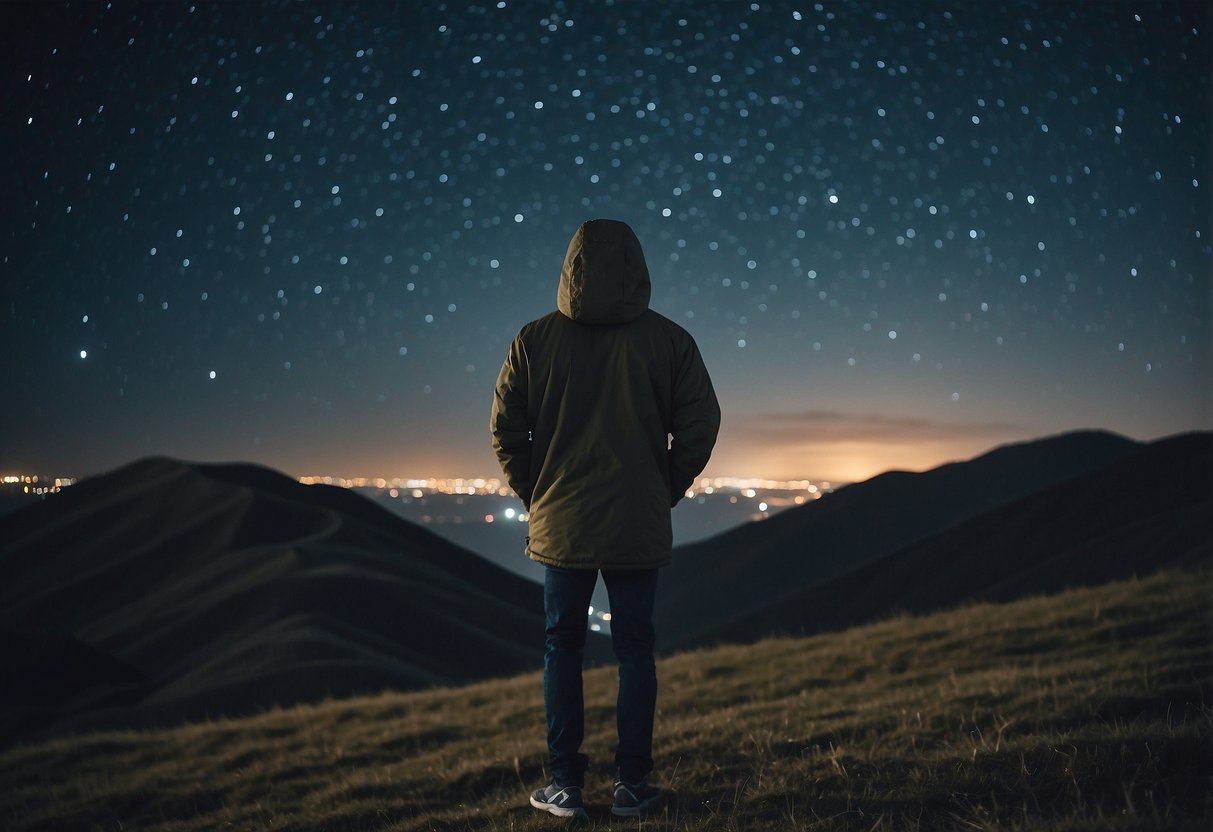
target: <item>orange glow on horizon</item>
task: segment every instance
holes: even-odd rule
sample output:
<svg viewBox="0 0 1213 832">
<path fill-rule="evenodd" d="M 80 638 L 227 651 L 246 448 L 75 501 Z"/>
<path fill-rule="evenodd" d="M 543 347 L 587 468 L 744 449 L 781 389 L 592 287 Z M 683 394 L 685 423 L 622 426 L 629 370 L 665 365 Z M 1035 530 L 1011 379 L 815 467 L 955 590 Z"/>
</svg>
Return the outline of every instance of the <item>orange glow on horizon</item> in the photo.
<svg viewBox="0 0 1213 832">
<path fill-rule="evenodd" d="M 861 440 L 834 439 L 776 444 L 739 433 L 725 437 L 719 442 L 707 467 L 698 479 L 715 479 L 769 481 L 828 481 L 839 484 L 863 481 L 891 470 L 921 472 L 952 462 L 969 459 L 1019 437 L 962 436 L 951 438 L 908 438 L 892 437 Z M 363 487 L 396 488 L 402 494 L 423 490 L 435 490 L 458 494 L 511 493 L 500 474 L 494 471 L 492 476 L 447 476 L 426 472 L 424 466 L 401 466 L 410 472 L 407 478 L 399 476 L 316 476 L 315 469 L 299 479 L 304 482 Z M 449 471 L 454 465 L 438 466 Z M 354 466 L 342 465 L 347 472 Z"/>
<path fill-rule="evenodd" d="M 966 437 L 955 440 L 906 441 L 902 440 L 874 441 L 828 441 L 781 447 L 754 447 L 754 443 L 719 446 L 704 475 L 711 476 L 724 476 L 726 472 L 761 472 L 761 476 L 776 479 L 799 479 L 828 480 L 839 483 L 860 482 L 891 470 L 921 472 L 955 461 L 969 459 L 993 448 L 997 443 L 982 438 Z"/>
</svg>

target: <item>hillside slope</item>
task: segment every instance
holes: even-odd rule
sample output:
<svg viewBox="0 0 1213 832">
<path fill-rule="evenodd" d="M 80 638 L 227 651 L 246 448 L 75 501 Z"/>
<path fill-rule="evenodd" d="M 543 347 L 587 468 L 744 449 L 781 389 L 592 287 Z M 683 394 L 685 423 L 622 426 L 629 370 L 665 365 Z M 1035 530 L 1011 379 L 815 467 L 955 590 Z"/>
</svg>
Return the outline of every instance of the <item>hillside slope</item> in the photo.
<svg viewBox="0 0 1213 832">
<path fill-rule="evenodd" d="M 249 465 L 193 465 L 166 459 L 149 459 L 72 487 L 52 499 L 0 519 L 0 658 L 12 683 L 1 688 L 3 712 L 10 730 L 76 716 L 76 724 L 143 724 L 253 711 L 274 704 L 318 700 L 322 697 L 461 682 L 516 672 L 540 665 L 542 644 L 542 589 L 342 489 L 302 485 L 274 471 Z"/>
<path fill-rule="evenodd" d="M 663 643 L 669 647 L 696 642 L 717 623 L 759 610 L 792 590 L 807 587 L 893 552 L 983 512 L 1130 455 L 1139 448 L 1138 443 L 1110 433 L 1090 431 L 1073 433 L 1001 447 L 968 461 L 945 465 L 923 473 L 891 472 L 845 487 L 803 506 L 787 510 L 762 522 L 747 524 L 713 538 L 676 549 L 673 564 L 662 573 L 656 624 Z"/>
<path fill-rule="evenodd" d="M 665 808 L 641 826 L 649 830 L 933 830 L 1009 829 L 1174 832 L 1206 829 L 1213 806 L 1213 714 L 1208 703 L 1213 677 L 1209 573 L 1189 570 L 1002 604 L 984 604 L 919 618 L 900 618 L 835 634 L 686 653 L 659 661 L 661 688 L 654 749 L 657 777 L 669 790 Z M 526 805 L 528 791 L 546 781 L 540 674 L 530 674 L 465 687 L 334 701 L 166 730 L 96 733 L 0 751 L 0 827 L 17 832 L 99 828 L 186 832 L 217 828 L 408 832 L 424 830 L 550 830 L 560 824 Z M 609 813 L 615 672 L 604 667 L 586 676 L 589 828 L 620 829 Z"/>
<path fill-rule="evenodd" d="M 695 641 L 675 646 L 750 641 L 778 633 L 800 634 L 843 628 L 900 612 L 922 613 L 976 600 L 1006 600 L 1083 585 L 1095 585 L 1176 565 L 1195 565 L 1213 561 L 1213 433 L 1193 433 L 1156 441 L 1110 466 L 1092 471 L 982 514 L 931 537 L 808 588 L 797 590 L 758 610 L 700 631 Z"/>
</svg>

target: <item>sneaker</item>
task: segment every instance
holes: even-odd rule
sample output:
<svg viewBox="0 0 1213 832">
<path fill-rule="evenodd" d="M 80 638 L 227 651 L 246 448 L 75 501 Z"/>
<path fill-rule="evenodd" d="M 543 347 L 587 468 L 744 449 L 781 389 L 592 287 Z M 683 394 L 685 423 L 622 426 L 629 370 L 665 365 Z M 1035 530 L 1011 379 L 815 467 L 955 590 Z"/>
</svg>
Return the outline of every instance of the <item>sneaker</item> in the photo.
<svg viewBox="0 0 1213 832">
<path fill-rule="evenodd" d="M 662 796 L 661 789 L 648 784 L 643 780 L 633 785 L 622 781 L 614 781 L 614 799 L 612 809 L 612 814 L 620 817 L 630 817 L 637 816 L 660 801 Z"/>
<path fill-rule="evenodd" d="M 534 807 L 548 812 L 558 817 L 573 818 L 588 818 L 587 813 L 583 806 L 581 792 L 581 788 L 576 786 L 560 787 L 553 783 L 545 787 L 534 791 L 530 797 L 530 804 Z"/>
</svg>

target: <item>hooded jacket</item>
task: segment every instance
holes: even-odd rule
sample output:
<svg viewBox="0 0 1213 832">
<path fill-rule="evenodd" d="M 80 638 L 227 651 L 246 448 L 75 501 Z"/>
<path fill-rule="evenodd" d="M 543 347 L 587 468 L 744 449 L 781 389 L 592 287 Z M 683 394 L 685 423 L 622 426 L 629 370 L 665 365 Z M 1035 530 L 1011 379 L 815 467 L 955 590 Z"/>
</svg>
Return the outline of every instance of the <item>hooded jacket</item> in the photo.
<svg viewBox="0 0 1213 832">
<path fill-rule="evenodd" d="M 670 563 L 672 540 L 670 511 L 707 463 L 719 430 L 720 410 L 711 382 L 694 339 L 679 325 L 649 309 L 650 277 L 639 241 L 626 223 L 593 219 L 580 226 L 569 244 L 562 268 L 555 311 L 524 326 L 513 340 L 497 381 L 491 417 L 492 444 L 509 484 L 529 510 L 528 557 L 547 565 L 574 568 L 618 569 L 659 567 Z"/>
</svg>

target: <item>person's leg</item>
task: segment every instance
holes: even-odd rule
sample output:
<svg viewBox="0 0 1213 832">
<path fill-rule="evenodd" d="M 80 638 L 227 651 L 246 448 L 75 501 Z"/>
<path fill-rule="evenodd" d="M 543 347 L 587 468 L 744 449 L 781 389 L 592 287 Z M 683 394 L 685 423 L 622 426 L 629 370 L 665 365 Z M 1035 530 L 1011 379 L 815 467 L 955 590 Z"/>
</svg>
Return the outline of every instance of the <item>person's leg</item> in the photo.
<svg viewBox="0 0 1213 832">
<path fill-rule="evenodd" d="M 553 782 L 559 786 L 582 786 L 589 759 L 579 751 L 584 733 L 584 710 L 582 680 L 582 653 L 586 638 L 588 610 L 598 571 L 547 567 L 545 571 L 545 615 L 546 637 L 544 668 L 544 695 L 550 760 Z"/>
<path fill-rule="evenodd" d="M 652 739 L 657 687 L 654 658 L 655 633 L 652 621 L 658 572 L 653 570 L 604 570 L 603 574 L 609 597 L 613 648 L 619 663 L 619 684 L 616 713 L 619 742 L 616 757 L 618 779 L 626 783 L 637 784 L 652 770 Z"/>
</svg>

